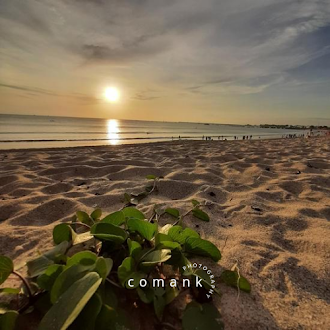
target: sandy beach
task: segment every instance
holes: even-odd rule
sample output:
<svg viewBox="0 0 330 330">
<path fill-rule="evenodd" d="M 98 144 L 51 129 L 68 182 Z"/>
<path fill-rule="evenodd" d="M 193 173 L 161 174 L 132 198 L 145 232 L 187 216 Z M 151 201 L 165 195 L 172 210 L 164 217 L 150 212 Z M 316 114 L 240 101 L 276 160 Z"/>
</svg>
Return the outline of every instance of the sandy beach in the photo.
<svg viewBox="0 0 330 330">
<path fill-rule="evenodd" d="M 222 257 L 218 267 L 211 266 L 215 275 L 220 275 L 222 267 L 231 268 L 237 261 L 241 273 L 251 282 L 252 290 L 250 294 L 244 293 L 217 283 L 222 294 L 222 298 L 215 298 L 215 302 L 221 313 L 227 329 L 330 329 L 330 138 L 237 141 L 179 141 L 134 145 L 10 151 L 0 151 L 0 254 L 6 254 L 19 263 L 50 247 L 52 230 L 55 224 L 69 220 L 77 210 L 91 211 L 98 206 L 106 214 L 121 208 L 123 193 L 139 192 L 146 184 L 145 176 L 151 174 L 165 177 L 160 181 L 158 193 L 152 194 L 137 206 L 149 215 L 155 203 L 179 208 L 183 213 L 189 208 L 191 199 L 207 202 L 205 209 L 212 219 L 208 224 L 189 216 L 185 219 L 187 224 L 198 230 L 202 237 L 210 240 L 220 248 Z M 174 221 L 164 217 L 163 223 Z"/>
</svg>

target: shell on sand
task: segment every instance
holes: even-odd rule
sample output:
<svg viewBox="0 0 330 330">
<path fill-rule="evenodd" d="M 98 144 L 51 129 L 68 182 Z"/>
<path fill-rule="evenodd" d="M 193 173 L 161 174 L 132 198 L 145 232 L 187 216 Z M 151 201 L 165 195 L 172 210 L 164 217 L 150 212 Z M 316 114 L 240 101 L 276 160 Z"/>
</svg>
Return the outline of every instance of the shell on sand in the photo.
<svg viewBox="0 0 330 330">
<path fill-rule="evenodd" d="M 133 145 L 9 151 L 0 151 L 0 254 L 5 254 L 21 262 L 50 247 L 52 228 L 57 223 L 68 220 L 78 210 L 90 211 L 95 207 L 101 207 L 106 214 L 122 207 L 121 197 L 124 192 L 138 192 L 146 183 L 145 175 L 152 174 L 165 176 L 159 185 L 159 191 L 145 199 L 138 207 L 149 215 L 155 203 L 179 208 L 183 213 L 189 209 L 191 198 L 207 202 L 206 209 L 212 220 L 208 224 L 188 216 L 185 221 L 222 250 L 221 266 L 231 268 L 237 261 L 240 271 L 252 284 L 252 294 L 240 293 L 238 297 L 236 290 L 217 284 L 223 295 L 221 299 L 215 297 L 215 303 L 221 311 L 227 329 L 330 329 L 330 138 L 240 141 L 180 141 Z M 213 274 L 219 275 L 221 267 L 213 267 Z M 163 223 L 172 220 L 164 218 Z"/>
</svg>

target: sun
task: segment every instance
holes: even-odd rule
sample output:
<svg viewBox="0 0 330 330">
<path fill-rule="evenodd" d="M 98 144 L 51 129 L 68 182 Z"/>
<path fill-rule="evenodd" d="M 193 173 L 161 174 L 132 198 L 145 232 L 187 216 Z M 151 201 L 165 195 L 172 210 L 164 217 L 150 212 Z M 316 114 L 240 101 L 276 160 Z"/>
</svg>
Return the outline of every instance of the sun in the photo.
<svg viewBox="0 0 330 330">
<path fill-rule="evenodd" d="M 119 99 L 120 95 L 118 89 L 113 87 L 109 87 L 105 89 L 104 96 L 108 101 L 113 102 L 117 102 Z"/>
</svg>

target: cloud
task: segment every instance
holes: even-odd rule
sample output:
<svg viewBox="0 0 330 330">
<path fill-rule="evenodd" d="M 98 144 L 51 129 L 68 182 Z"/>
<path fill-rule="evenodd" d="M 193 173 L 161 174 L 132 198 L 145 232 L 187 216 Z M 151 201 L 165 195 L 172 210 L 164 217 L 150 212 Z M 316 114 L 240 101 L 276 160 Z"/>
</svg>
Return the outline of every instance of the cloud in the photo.
<svg viewBox="0 0 330 330">
<path fill-rule="evenodd" d="M 141 91 L 137 92 L 132 98 L 132 99 L 142 101 L 147 101 L 157 99 L 161 97 L 155 93 L 158 93 L 154 90 L 148 89 L 150 90 Z"/>
<path fill-rule="evenodd" d="M 203 1 L 193 0 L 168 1 L 148 0 L 118 0 L 110 1 L 96 0 L 28 1 L 18 0 L 14 2 L 1 2 L 0 24 L 2 47 L 6 54 L 7 76 L 11 78 L 13 70 L 18 75 L 27 72 L 30 76 L 33 69 L 36 74 L 53 77 L 63 67 L 63 75 L 80 70 L 85 70 L 85 66 L 100 66 L 110 75 L 124 76 L 129 81 L 147 80 L 150 85 L 155 84 L 198 95 L 238 94 L 260 93 L 276 85 L 288 83 L 294 79 L 299 80 L 295 70 L 320 57 L 330 53 L 329 44 L 322 32 L 330 23 L 330 2 L 317 0 L 288 1 L 284 0 L 245 0 L 243 5 L 241 0 L 207 0 Z M 149 99 L 143 94 L 136 91 L 136 99 Z M 95 79 L 102 77 L 102 73 L 95 68 Z M 10 54 L 20 58 L 16 61 L 7 59 Z M 0 62 L 5 56 L 0 54 Z"/>
<path fill-rule="evenodd" d="M 146 36 L 138 38 L 140 40 L 134 40 L 129 43 L 123 44 L 115 48 L 111 48 L 110 46 L 89 44 L 83 45 L 81 50 L 76 50 L 78 55 L 79 54 L 85 58 L 88 64 L 103 63 L 107 63 L 111 65 L 125 64 L 129 64 L 136 60 L 142 60 L 146 59 L 151 56 L 154 56 L 166 49 L 166 43 L 160 43 L 155 40 L 151 42 Z"/>
<path fill-rule="evenodd" d="M 63 94 L 55 92 L 50 90 L 34 87 L 21 86 L 8 84 L 0 83 L 0 88 L 6 88 L 21 91 L 25 93 L 26 94 L 22 96 L 30 95 L 34 96 L 47 95 L 45 96 L 61 97 L 72 98 L 74 99 L 81 102 L 98 103 L 99 101 L 97 98 L 82 94 L 75 93 L 69 94 Z"/>
</svg>

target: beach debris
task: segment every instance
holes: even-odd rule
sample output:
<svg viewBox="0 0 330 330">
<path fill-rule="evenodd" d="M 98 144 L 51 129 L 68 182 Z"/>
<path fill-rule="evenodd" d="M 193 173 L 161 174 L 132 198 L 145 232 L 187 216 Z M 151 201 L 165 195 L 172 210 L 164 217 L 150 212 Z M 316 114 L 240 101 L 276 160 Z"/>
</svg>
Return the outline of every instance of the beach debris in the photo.
<svg viewBox="0 0 330 330">
<path fill-rule="evenodd" d="M 252 209 L 258 212 L 262 212 L 262 209 L 258 207 L 252 206 L 251 205 L 251 209 Z"/>
<path fill-rule="evenodd" d="M 298 170 L 296 172 L 297 175 L 301 174 L 301 172 L 302 171 Z"/>
<path fill-rule="evenodd" d="M 130 193 L 125 193 L 123 197 L 123 202 L 125 203 L 124 207 L 136 205 L 138 205 L 140 201 L 155 191 L 157 192 L 158 190 L 158 183 L 160 179 L 163 179 L 163 176 L 150 175 L 146 175 L 146 179 L 150 181 L 153 180 L 152 184 L 149 184 L 146 186 L 144 191 L 138 193 L 134 193 L 128 194 Z"/>
<path fill-rule="evenodd" d="M 312 168 L 317 168 L 308 162 L 307 165 L 307 167 Z"/>
</svg>

